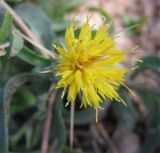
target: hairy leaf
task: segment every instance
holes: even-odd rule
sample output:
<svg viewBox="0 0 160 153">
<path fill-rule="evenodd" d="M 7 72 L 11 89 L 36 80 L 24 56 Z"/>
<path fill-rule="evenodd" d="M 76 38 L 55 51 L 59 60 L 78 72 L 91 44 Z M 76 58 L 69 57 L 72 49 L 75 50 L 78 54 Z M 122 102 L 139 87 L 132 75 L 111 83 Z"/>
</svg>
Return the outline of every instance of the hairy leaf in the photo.
<svg viewBox="0 0 160 153">
<path fill-rule="evenodd" d="M 1 112 L 4 119 L 1 121 L 3 121 L 1 125 L 3 125 L 2 129 L 1 129 L 4 133 L 3 132 L 4 137 L 4 141 L 3 143 L 5 142 L 4 146 L 5 148 L 5 152 L 3 153 L 8 153 L 8 123 L 9 113 L 10 103 L 12 99 L 13 94 L 14 94 L 17 89 L 18 88 L 25 83 L 25 82 L 30 81 L 37 77 L 38 76 L 37 73 L 26 73 L 22 74 L 15 76 L 8 81 L 4 88 L 4 89 L 3 93 L 1 97 L 3 98 L 1 104 L 3 104 L 3 107 L 1 107 L 5 109 Z"/>
<path fill-rule="evenodd" d="M 32 3 L 26 2 L 24 3 L 20 3 L 22 4 L 17 5 L 15 9 L 17 13 L 24 21 L 30 28 L 36 36 L 47 48 L 51 48 L 52 42 L 52 38 L 53 34 L 51 21 L 49 19 L 41 9 L 37 6 Z"/>
</svg>

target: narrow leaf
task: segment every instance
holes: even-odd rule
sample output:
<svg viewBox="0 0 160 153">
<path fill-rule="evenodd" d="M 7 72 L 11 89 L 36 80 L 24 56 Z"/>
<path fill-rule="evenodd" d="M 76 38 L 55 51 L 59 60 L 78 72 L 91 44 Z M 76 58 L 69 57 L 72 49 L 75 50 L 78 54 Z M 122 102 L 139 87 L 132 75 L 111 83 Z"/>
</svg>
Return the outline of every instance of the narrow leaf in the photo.
<svg viewBox="0 0 160 153">
<path fill-rule="evenodd" d="M 26 47 L 23 47 L 22 49 L 17 56 L 21 59 L 30 64 L 34 66 L 42 68 L 50 65 L 51 64 L 51 60 L 47 59 L 35 52 Z"/>
<path fill-rule="evenodd" d="M 12 26 L 12 24 L 13 20 L 11 15 L 7 12 L 5 15 L 2 25 L 0 29 L 0 43 L 3 43 L 7 37 Z"/>
<path fill-rule="evenodd" d="M 12 99 L 13 94 L 14 94 L 17 89 L 18 88 L 26 82 L 29 81 L 33 80 L 34 78 L 38 76 L 37 73 L 25 73 L 18 75 L 11 78 L 6 84 L 4 88 L 3 93 L 1 90 L 0 101 L 0 105 L 2 105 L 1 109 L 0 110 L 0 117 L 4 117 L 1 120 L 2 123 L 0 125 L 0 132 L 4 132 L 2 133 L 0 133 L 3 137 L 3 139 L 0 139 L 0 150 L 2 147 L 3 151 L 2 152 L 4 153 L 8 153 L 8 148 L 9 150 L 8 143 L 8 124 L 10 103 Z"/>
<path fill-rule="evenodd" d="M 121 103 L 117 103 L 116 101 L 112 103 L 113 108 L 116 116 L 118 120 L 118 127 L 124 130 L 129 132 L 133 131 L 133 130 L 135 127 L 137 119 L 137 114 L 130 97 L 128 91 L 126 91 L 126 89 L 121 88 L 120 93 L 121 98 L 124 100 L 127 105 L 127 107 L 126 107 Z"/>
<path fill-rule="evenodd" d="M 137 64 L 138 68 L 134 70 L 134 71 L 131 76 L 131 78 L 134 78 L 140 73 L 147 69 L 150 69 L 155 71 L 160 72 L 160 57 L 159 56 L 151 55 L 153 56 L 148 56 L 141 59 L 143 62 Z"/>
<path fill-rule="evenodd" d="M 5 117 L 6 117 L 5 102 L 4 104 L 3 97 L 3 89 L 4 91 L 3 87 L 0 86 L 0 138 L 1 136 L 0 141 L 0 153 L 8 153 L 8 139 L 7 128 L 6 123 L 7 121 Z"/>
</svg>

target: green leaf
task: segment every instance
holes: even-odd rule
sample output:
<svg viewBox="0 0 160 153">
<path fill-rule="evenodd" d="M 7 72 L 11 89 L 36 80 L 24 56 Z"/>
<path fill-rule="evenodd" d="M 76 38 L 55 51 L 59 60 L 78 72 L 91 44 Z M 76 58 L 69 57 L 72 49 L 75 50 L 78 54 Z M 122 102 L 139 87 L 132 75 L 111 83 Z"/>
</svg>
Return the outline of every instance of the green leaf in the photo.
<svg viewBox="0 0 160 153">
<path fill-rule="evenodd" d="M 22 3 L 16 6 L 15 9 L 17 13 L 24 21 L 30 28 L 38 39 L 48 48 L 51 48 L 52 44 L 53 34 L 52 28 L 52 24 L 50 20 L 42 10 L 37 6 L 32 3 L 26 2 L 24 3 Z"/>
<path fill-rule="evenodd" d="M 141 63 L 137 63 L 138 68 L 135 69 L 131 76 L 131 78 L 135 78 L 138 74 L 146 70 L 146 69 L 150 69 L 155 71 L 160 72 L 160 58 L 159 56 L 151 55 L 153 56 L 148 56 L 141 59 L 142 61 Z"/>
<path fill-rule="evenodd" d="M 29 107 L 31 107 L 35 105 L 36 103 L 36 98 L 34 94 L 28 89 L 24 87 L 23 87 L 19 89 L 18 89 L 13 99 L 13 103 L 11 109 L 10 108 L 11 115 L 13 115 L 20 112 Z"/>
<path fill-rule="evenodd" d="M 107 23 L 113 22 L 112 21 L 112 19 L 110 15 L 103 9 L 99 7 L 91 7 L 89 10 L 93 12 L 97 12 L 98 13 L 103 17 L 105 18 Z"/>
<path fill-rule="evenodd" d="M 94 112 L 93 108 L 85 108 L 87 109 L 82 109 L 80 110 L 75 112 L 74 123 L 75 124 L 79 125 L 83 124 L 87 124 L 87 123 L 95 121 L 95 116 L 96 118 L 95 114 L 95 110 Z M 64 107 L 63 114 L 65 121 L 69 123 L 70 119 L 70 111 L 65 109 Z"/>
<path fill-rule="evenodd" d="M 58 21 L 54 21 L 53 25 L 52 23 L 52 27 L 56 33 L 57 32 L 65 31 L 66 28 L 69 23 L 70 22 L 68 22 L 64 20 L 56 20 Z"/>
<path fill-rule="evenodd" d="M 144 90 L 145 91 L 140 91 L 139 89 L 138 93 L 142 98 L 146 107 L 149 109 L 151 109 L 153 106 L 153 108 L 158 105 L 159 107 L 158 103 L 159 105 L 159 97 L 160 95 L 155 93 L 148 92 Z"/>
<path fill-rule="evenodd" d="M 147 22 L 148 21 L 148 17 L 146 16 L 144 16 L 138 19 L 133 19 L 133 17 L 127 15 L 126 14 L 123 18 L 124 23 L 127 28 L 128 28 L 127 32 L 129 36 L 134 36 L 140 33 L 143 27 Z M 133 26 L 135 25 L 135 27 L 133 28 L 129 28 Z"/>
<path fill-rule="evenodd" d="M 32 127 L 29 127 L 26 132 L 25 134 L 26 140 L 26 148 L 27 150 L 31 148 L 32 144 L 32 140 L 31 142 L 34 132 L 33 134 L 33 130 Z"/>
<path fill-rule="evenodd" d="M 10 140 L 12 148 L 19 149 L 17 148 L 19 143 L 20 142 L 25 139 L 25 142 L 22 146 L 21 144 L 21 149 L 18 150 L 25 150 L 23 149 L 30 151 L 28 150 L 33 150 L 38 144 L 42 142 L 43 133 L 44 121 L 46 109 L 46 103 L 48 98 L 48 94 L 46 93 L 45 93 L 40 95 L 36 95 L 37 97 L 37 108 L 39 104 L 40 105 L 43 105 L 40 107 L 44 107 L 43 110 L 39 109 L 37 109 L 37 111 L 23 123 L 23 125 L 15 131 L 13 133 L 10 137 Z M 30 133 L 32 133 L 33 131 L 34 135 Z M 36 104 L 35 102 L 34 105 Z M 31 109 L 32 110 L 33 106 Z M 35 83 L 34 81 L 33 83 Z M 30 110 L 29 108 L 28 110 Z M 29 132 L 29 136 L 28 134 Z M 43 103 L 45 104 L 42 104 Z M 12 109 L 12 106 L 11 107 Z"/>
<path fill-rule="evenodd" d="M 14 94 L 17 89 L 18 88 L 24 84 L 25 82 L 32 81 L 36 78 L 42 75 L 39 74 L 37 73 L 22 73 L 24 74 L 20 74 L 11 78 L 7 83 L 4 89 L 4 95 L 3 99 L 5 102 L 5 108 L 7 111 L 10 105 L 10 103 L 12 99 L 13 94 Z"/>
<path fill-rule="evenodd" d="M 126 89 L 121 88 L 120 91 L 120 97 L 124 100 L 127 105 L 127 107 L 126 107 L 121 103 L 114 101 L 112 104 L 115 114 L 118 120 L 118 127 L 124 130 L 125 131 L 132 132 L 135 127 L 137 119 L 137 114 L 130 97 L 128 91 L 126 91 Z"/>
<path fill-rule="evenodd" d="M 13 27 L 12 34 L 12 41 L 10 49 L 10 55 L 11 57 L 15 56 L 20 52 L 23 47 L 24 42 L 22 37 L 19 35 L 18 34 L 17 30 L 18 32 L 18 30 L 14 28 Z"/>
<path fill-rule="evenodd" d="M 80 5 L 86 1 L 84 0 L 58 0 L 60 1 L 54 0 L 37 0 L 37 2 L 48 15 L 55 20 L 56 18 L 56 20 L 60 20 L 64 19 L 65 15 L 65 13 L 75 10 L 76 10 L 76 8 Z"/>
<path fill-rule="evenodd" d="M 78 7 L 79 6 L 83 4 L 86 0 L 73 0 L 69 3 L 66 3 L 65 8 L 66 6 L 66 11 L 69 12 L 75 11 Z"/>
<path fill-rule="evenodd" d="M 160 140 L 160 117 L 159 119 L 160 113 L 160 108 L 159 99 L 160 95 L 157 91 L 156 93 L 145 90 L 138 90 L 137 88 L 137 93 L 139 94 L 145 105 L 148 110 L 149 113 L 146 121 L 145 121 L 147 129 L 146 134 L 145 132 L 144 142 L 142 145 L 142 147 L 140 153 L 150 153 L 155 151 L 159 144 Z M 140 66 L 138 68 L 134 70 L 133 74 L 131 76 L 132 79 L 136 77 L 137 77 L 137 75 L 144 71 L 148 69 L 153 70 L 153 71 L 158 73 L 159 75 L 160 69 L 160 57 L 158 56 L 153 55 L 151 56 L 145 57 L 141 60 L 143 60 L 143 62 L 136 65 Z M 136 88 L 135 89 L 136 91 Z"/>
<path fill-rule="evenodd" d="M 66 141 L 66 137 L 65 128 L 64 119 L 62 117 L 62 101 L 61 97 L 62 91 L 59 90 L 56 96 L 55 104 L 53 108 L 53 115 L 52 128 L 50 129 L 54 129 L 51 132 L 50 137 L 52 141 L 50 142 L 53 142 L 51 146 L 53 146 L 53 148 L 51 148 L 49 152 L 53 152 L 60 153 Z"/>
<path fill-rule="evenodd" d="M 25 0 L 6 0 L 7 2 L 12 3 L 18 3 L 23 1 Z"/>
<path fill-rule="evenodd" d="M 12 99 L 13 94 L 14 94 L 17 89 L 18 88 L 23 84 L 28 81 L 34 80 L 32 79 L 35 77 L 37 77 L 37 74 L 35 73 L 26 73 L 16 76 L 12 77 L 6 84 L 4 88 L 5 89 L 1 91 L 0 102 L 1 106 L 0 113 L 3 118 L 1 121 L 0 134 L 2 135 L 3 139 L 0 140 L 0 145 L 5 145 L 4 146 L 2 146 L 3 152 L 4 153 L 8 153 L 8 124 L 10 103 Z"/>
<path fill-rule="evenodd" d="M 22 49 L 17 56 L 18 57 L 28 63 L 34 66 L 38 67 L 43 68 L 50 65 L 51 64 L 51 60 L 45 58 L 34 51 L 33 51 L 26 47 L 23 47 Z"/>
<path fill-rule="evenodd" d="M 27 151 L 27 153 L 41 153 L 41 151 Z M 25 153 L 23 152 L 9 152 L 10 153 Z M 7 153 L 8 153 L 8 152 L 7 152 Z"/>
<path fill-rule="evenodd" d="M 61 153 L 84 153 L 84 152 L 78 149 L 72 149 L 68 147 L 64 147 Z"/>
<path fill-rule="evenodd" d="M 56 19 L 60 18 L 61 19 L 65 17 L 63 17 L 65 10 L 64 12 L 65 8 L 65 1 L 61 1 L 61 0 L 60 1 L 54 0 L 44 0 L 46 1 L 42 0 L 37 0 L 37 2 L 42 8 L 50 17 L 55 19 L 56 17 Z"/>
<path fill-rule="evenodd" d="M 145 92 L 140 91 L 139 94 L 143 100 L 144 104 L 145 104 L 149 111 L 149 113 L 148 117 L 146 121 L 147 127 L 148 127 L 145 135 L 144 142 L 142 146 L 141 153 L 149 153 L 154 152 L 157 147 L 158 147 L 160 140 L 160 117 L 159 119 L 160 113 L 160 108 L 159 99 L 160 95 L 158 94 L 154 94 L 147 92 L 143 91 Z"/>
<path fill-rule="evenodd" d="M 19 145 L 18 144 L 19 140 L 21 140 L 21 139 L 24 135 L 26 136 L 28 132 L 28 130 L 30 130 L 34 124 L 34 123 L 38 121 L 38 120 L 41 116 L 42 115 L 38 112 L 37 112 L 33 114 L 22 126 L 17 132 L 18 133 L 13 134 L 10 138 L 10 143 L 11 141 L 12 147 Z M 28 137 L 24 137 L 26 138 L 26 142 L 25 146 L 26 145 L 25 147 L 30 148 L 32 145 L 33 136 L 32 139 L 30 139 L 30 143 L 28 142 L 28 140 L 29 142 Z M 28 145 L 29 143 L 31 145 Z"/>
<path fill-rule="evenodd" d="M 115 29 L 114 26 L 112 19 L 112 17 L 106 12 L 107 11 L 99 7 L 92 7 L 89 9 L 92 13 L 93 12 L 99 13 L 102 17 L 102 19 L 105 19 L 106 23 L 110 24 L 111 23 L 112 23 L 110 28 L 108 32 L 110 33 L 108 34 L 113 34 Z"/>
<path fill-rule="evenodd" d="M 45 1 L 41 0 L 37 0 L 37 1 L 49 16 L 54 19 L 54 23 L 56 22 L 55 20 L 64 20 L 65 15 L 66 13 L 75 11 L 79 6 L 85 2 L 85 0 L 64 0 L 66 1 L 62 0 L 58 1 L 54 0 L 47 0 Z"/>
<path fill-rule="evenodd" d="M 16 90 L 25 83 L 31 81 L 37 80 L 38 77 L 42 77 L 42 75 L 38 73 L 23 73 L 12 77 L 6 84 L 4 90 L 4 95 L 3 100 L 4 100 L 6 104 L 6 108 L 8 108 L 12 99 L 12 97 Z"/>
<path fill-rule="evenodd" d="M 78 125 L 85 124 L 92 122 L 96 120 L 96 113 L 94 109 L 90 107 L 86 107 L 88 108 L 83 108 L 79 110 L 75 111 L 74 124 Z M 69 123 L 70 121 L 70 110 L 67 110 L 64 106 L 63 109 L 63 116 L 65 120 L 65 121 Z M 109 101 L 103 101 L 105 102 L 101 103 L 101 107 L 105 109 L 105 111 L 108 107 L 110 103 Z M 102 118 L 104 114 L 104 112 L 103 114 L 104 110 L 100 110 L 99 108 L 99 116 L 97 117 Z"/>
<path fill-rule="evenodd" d="M 160 140 L 160 130 L 159 125 L 160 127 L 160 121 L 157 122 L 159 122 L 156 128 L 155 126 L 153 129 L 153 127 L 148 130 L 146 135 L 145 137 L 144 144 L 142 146 L 141 153 L 150 153 L 155 151 L 159 144 Z M 154 115 L 158 115 L 157 116 L 153 116 L 155 117 L 151 120 L 159 120 L 155 118 L 160 115 L 158 112 L 159 112 L 160 108 L 159 106 L 158 108 L 159 110 L 156 110 L 156 114 L 154 111 Z M 157 109 L 156 107 L 155 109 Z"/>
<path fill-rule="evenodd" d="M 13 20 L 11 15 L 7 12 L 6 12 L 2 25 L 0 29 L 0 43 L 3 43 L 8 36 L 10 30 L 12 26 Z"/>
<path fill-rule="evenodd" d="M 3 90 L 4 90 L 2 86 L 0 86 L 0 138 L 1 136 L 0 141 L 0 152 L 3 153 L 8 153 L 8 137 L 7 130 L 8 130 L 6 125 L 7 121 L 5 117 L 6 117 L 5 102 L 3 100 Z"/>
</svg>

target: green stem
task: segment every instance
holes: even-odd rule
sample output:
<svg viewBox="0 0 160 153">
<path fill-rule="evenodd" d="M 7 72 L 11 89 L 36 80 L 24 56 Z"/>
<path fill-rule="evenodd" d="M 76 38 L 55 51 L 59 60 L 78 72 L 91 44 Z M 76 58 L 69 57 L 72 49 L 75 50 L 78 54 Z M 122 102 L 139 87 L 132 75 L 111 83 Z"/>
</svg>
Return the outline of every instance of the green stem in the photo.
<svg viewBox="0 0 160 153">
<path fill-rule="evenodd" d="M 70 148 L 73 148 L 73 144 L 74 134 L 74 117 L 75 107 L 75 103 L 73 102 L 71 102 L 71 107 L 70 120 Z"/>
</svg>

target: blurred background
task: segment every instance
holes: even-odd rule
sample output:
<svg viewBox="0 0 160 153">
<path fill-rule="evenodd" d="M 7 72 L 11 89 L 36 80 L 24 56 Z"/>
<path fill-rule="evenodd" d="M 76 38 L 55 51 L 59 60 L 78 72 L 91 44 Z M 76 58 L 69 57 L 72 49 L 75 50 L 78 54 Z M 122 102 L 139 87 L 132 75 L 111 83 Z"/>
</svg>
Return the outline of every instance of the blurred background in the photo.
<svg viewBox="0 0 160 153">
<path fill-rule="evenodd" d="M 56 93 L 52 110 L 51 129 L 49 133 L 48 149 L 48 153 L 160 153 L 160 0 L 131 0 L 127 1 L 117 0 L 23 0 L 7 0 L 6 2 L 26 24 L 33 34 L 46 49 L 56 52 L 51 44 L 64 44 L 64 35 L 65 29 L 74 15 L 75 17 L 77 26 L 83 23 L 88 15 L 92 15 L 91 24 L 95 24 L 94 30 L 103 23 L 112 23 L 110 34 L 119 36 L 116 39 L 118 46 L 116 47 L 132 52 L 128 55 L 131 60 L 126 66 L 139 66 L 127 76 L 126 83 L 129 88 L 133 90 L 134 94 L 132 94 L 122 86 L 118 92 L 128 105 L 127 107 L 117 102 L 106 100 L 103 104 L 104 110 L 100 111 L 98 123 L 95 122 L 95 113 L 91 108 L 83 109 L 76 109 L 75 116 L 74 150 L 69 148 L 69 133 L 70 107 L 64 107 L 67 98 L 61 99 L 61 90 Z M 55 62 L 37 52 L 37 47 L 33 44 L 34 40 L 30 37 L 31 43 L 22 36 L 23 30 L 6 9 L 0 2 L 0 153 L 44 153 L 41 149 L 44 141 L 45 123 L 48 111 L 47 106 L 53 95 L 53 87 L 58 79 L 51 73 L 40 74 L 36 72 L 47 70 L 54 67 Z M 77 105 L 81 100 L 81 96 L 76 99 Z M 138 62 L 134 59 L 140 59 L 144 62 Z"/>
</svg>

